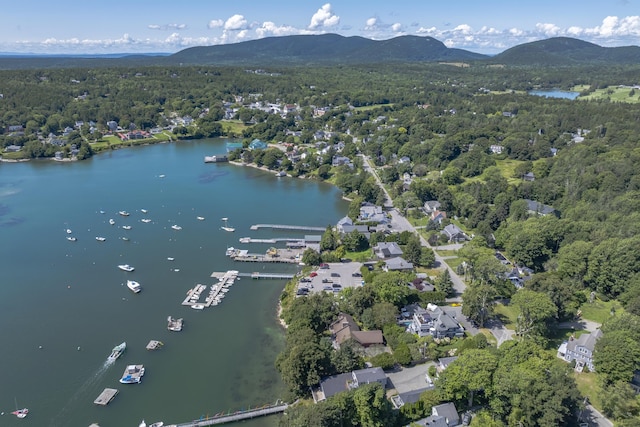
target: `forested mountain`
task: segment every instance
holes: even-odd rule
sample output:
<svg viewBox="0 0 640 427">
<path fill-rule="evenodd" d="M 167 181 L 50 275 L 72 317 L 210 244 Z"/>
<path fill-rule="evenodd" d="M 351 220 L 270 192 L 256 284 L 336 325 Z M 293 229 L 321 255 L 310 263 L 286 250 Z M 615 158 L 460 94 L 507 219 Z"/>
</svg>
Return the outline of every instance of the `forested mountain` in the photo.
<svg viewBox="0 0 640 427">
<path fill-rule="evenodd" d="M 612 47 L 604 47 L 577 39 L 565 37 L 557 37 L 515 46 L 492 58 L 492 62 L 511 65 L 569 65 L 593 63 L 636 64 L 640 62 L 640 47 L 636 46 Z"/>
<path fill-rule="evenodd" d="M 279 63 L 300 64 L 311 63 L 336 64 L 343 63 L 347 64 L 387 62 L 422 62 L 480 60 L 487 56 L 463 50 L 447 48 L 442 42 L 430 37 L 402 36 L 387 40 L 378 41 L 359 37 L 346 37 L 334 34 L 324 35 L 307 35 L 280 37 L 272 37 L 233 44 L 188 48 L 171 56 L 168 60 L 196 64 L 250 64 Z"/>
<path fill-rule="evenodd" d="M 265 38 L 230 44 L 187 48 L 172 55 L 133 55 L 120 57 L 44 56 L 0 56 L 0 69 L 12 69 L 90 67 L 120 67 L 150 65 L 168 66 L 181 64 L 200 65 L 248 66 L 257 67 L 292 65 L 338 65 L 443 62 L 474 62 L 480 64 L 563 66 L 594 64 L 640 64 L 640 46 L 604 47 L 577 39 L 558 37 L 515 46 L 493 57 L 461 49 L 449 48 L 439 41 L 431 37 L 411 36 L 401 36 L 386 40 L 373 40 L 357 36 L 347 37 L 335 34 L 318 35 L 297 35 Z"/>
</svg>

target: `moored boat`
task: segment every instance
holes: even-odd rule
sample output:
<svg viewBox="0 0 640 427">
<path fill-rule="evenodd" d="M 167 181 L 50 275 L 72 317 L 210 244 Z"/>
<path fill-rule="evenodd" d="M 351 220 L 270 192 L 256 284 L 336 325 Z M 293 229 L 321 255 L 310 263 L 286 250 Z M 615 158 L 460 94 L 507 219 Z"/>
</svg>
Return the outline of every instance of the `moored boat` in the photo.
<svg viewBox="0 0 640 427">
<path fill-rule="evenodd" d="M 145 369 L 143 365 L 128 365 L 125 370 L 119 382 L 125 384 L 133 384 L 140 383 L 141 379 L 145 372 Z"/>
<path fill-rule="evenodd" d="M 129 280 L 127 282 L 127 287 L 132 291 L 135 293 L 139 293 L 141 291 L 141 287 L 140 285 L 137 281 Z"/>
<path fill-rule="evenodd" d="M 167 327 L 169 331 L 181 331 L 183 326 L 183 320 L 182 318 L 176 319 L 170 316 L 169 315 L 167 319 L 168 321 L 168 325 Z"/>
<path fill-rule="evenodd" d="M 141 222 L 146 223 L 150 223 L 151 221 L 151 219 L 145 218 L 141 219 Z"/>
<path fill-rule="evenodd" d="M 72 236 L 70 236 L 66 238 L 68 239 L 66 240 L 73 241 L 75 241 L 73 242 L 77 241 L 77 238 Z"/>
<path fill-rule="evenodd" d="M 98 236 L 97 235 L 96 240 L 102 242 L 106 241 L 106 238 L 104 237 Z"/>
<path fill-rule="evenodd" d="M 115 220 L 111 218 L 110 220 L 109 218 L 109 223 L 110 225 L 114 225 L 115 224 Z"/>
<path fill-rule="evenodd" d="M 175 224 L 171 226 L 172 229 L 177 230 L 182 230 L 182 227 L 178 225 Z"/>
<path fill-rule="evenodd" d="M 133 227 L 129 225 L 125 225 L 121 227 L 126 230 L 129 230 Z"/>
<path fill-rule="evenodd" d="M 197 216 L 196 218 L 201 221 L 205 220 L 205 218 L 201 216 Z"/>
<path fill-rule="evenodd" d="M 191 308 L 197 310 L 203 310 L 205 307 L 205 305 L 200 303 L 195 304 L 191 305 Z"/>
<path fill-rule="evenodd" d="M 11 414 L 16 415 L 18 419 L 19 418 L 25 418 L 28 414 L 29 410 L 26 408 L 22 408 L 24 409 L 19 409 L 15 411 L 11 412 Z"/>
<path fill-rule="evenodd" d="M 112 362 L 119 358 L 125 350 L 126 348 L 126 342 L 124 342 L 119 345 L 114 347 L 112 350 L 111 354 L 109 355 L 107 361 Z"/>
<path fill-rule="evenodd" d="M 66 229 L 66 233 L 69 234 L 73 233 L 72 232 L 72 230 L 70 229 Z"/>
<path fill-rule="evenodd" d="M 119 211 L 119 213 L 118 211 L 119 215 L 124 216 L 129 216 L 130 214 L 126 211 L 122 210 L 124 211 Z"/>
<path fill-rule="evenodd" d="M 161 421 L 159 422 L 155 422 L 148 426 L 151 427 L 163 427 L 164 425 L 165 424 Z"/>
<path fill-rule="evenodd" d="M 135 268 L 134 267 L 127 264 L 122 264 L 124 265 L 118 265 L 118 268 L 124 271 L 125 271 L 129 272 L 134 271 Z"/>
</svg>

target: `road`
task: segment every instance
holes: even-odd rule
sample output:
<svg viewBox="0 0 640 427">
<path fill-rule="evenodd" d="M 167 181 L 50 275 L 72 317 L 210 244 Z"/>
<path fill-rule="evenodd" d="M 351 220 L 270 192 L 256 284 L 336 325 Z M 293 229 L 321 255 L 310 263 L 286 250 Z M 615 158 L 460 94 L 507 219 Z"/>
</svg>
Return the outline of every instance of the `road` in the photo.
<svg viewBox="0 0 640 427">
<path fill-rule="evenodd" d="M 372 165 L 368 157 L 361 155 L 363 162 L 363 169 L 374 177 L 378 185 L 383 191 L 385 195 L 385 200 L 384 207 L 392 217 L 391 221 L 392 229 L 399 232 L 406 231 L 418 234 L 423 246 L 434 249 L 423 236 L 419 234 L 414 226 L 393 206 L 393 202 Z M 451 269 L 444 258 L 434 251 L 436 267 L 446 268 L 449 273 L 456 296 L 447 299 L 447 302 L 457 303 L 462 301 L 461 297 L 467 286 L 457 273 Z M 514 331 L 507 329 L 498 319 L 493 319 L 485 325 L 496 339 L 498 346 L 505 341 L 513 338 Z M 468 331 L 474 335 L 480 331 L 471 325 L 462 314 L 461 309 L 457 318 Z"/>
</svg>

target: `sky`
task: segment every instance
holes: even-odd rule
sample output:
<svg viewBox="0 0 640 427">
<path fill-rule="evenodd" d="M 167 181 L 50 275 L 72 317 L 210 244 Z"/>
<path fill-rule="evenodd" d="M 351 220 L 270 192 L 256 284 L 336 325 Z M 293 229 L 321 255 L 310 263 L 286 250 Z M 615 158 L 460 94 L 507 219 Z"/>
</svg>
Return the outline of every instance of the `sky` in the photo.
<svg viewBox="0 0 640 427">
<path fill-rule="evenodd" d="M 604 46 L 640 45 L 640 0 L 356 0 L 317 1 L 313 0 L 247 0 L 241 1 L 219 0 L 119 0 L 102 1 L 58 0 L 54 2 L 39 0 L 6 0 L 0 11 L 0 52 L 51 54 L 172 53 L 188 47 L 225 44 L 276 36 L 332 33 L 382 40 L 404 35 L 430 36 L 453 48 L 460 48 L 480 53 L 495 54 L 515 45 L 556 36 L 574 37 Z"/>
</svg>

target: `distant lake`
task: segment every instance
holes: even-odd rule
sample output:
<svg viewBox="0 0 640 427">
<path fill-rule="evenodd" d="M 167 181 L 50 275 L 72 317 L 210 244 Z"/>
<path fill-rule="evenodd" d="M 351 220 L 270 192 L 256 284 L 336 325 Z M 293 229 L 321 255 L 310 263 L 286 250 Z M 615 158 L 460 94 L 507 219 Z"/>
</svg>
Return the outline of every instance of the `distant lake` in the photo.
<svg viewBox="0 0 640 427">
<path fill-rule="evenodd" d="M 549 98 L 557 98 L 573 100 L 577 98 L 580 94 L 579 92 L 571 91 L 565 91 L 559 90 L 553 89 L 555 90 L 533 90 L 528 92 L 528 94 L 536 96 L 541 96 Z"/>
</svg>

